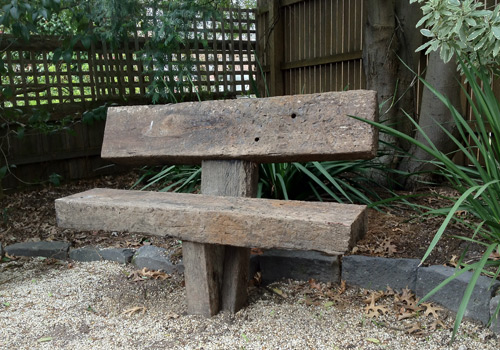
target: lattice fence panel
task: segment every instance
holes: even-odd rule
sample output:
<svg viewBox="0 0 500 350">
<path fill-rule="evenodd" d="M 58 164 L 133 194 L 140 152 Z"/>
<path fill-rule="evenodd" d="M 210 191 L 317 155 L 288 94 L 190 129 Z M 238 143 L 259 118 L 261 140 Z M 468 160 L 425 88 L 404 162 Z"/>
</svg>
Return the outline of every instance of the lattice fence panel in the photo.
<svg viewBox="0 0 500 350">
<path fill-rule="evenodd" d="M 139 54 L 145 42 L 152 34 L 139 28 L 119 49 L 112 50 L 107 43 L 92 44 L 91 48 L 75 47 L 70 64 L 64 61 L 54 61 L 54 52 L 63 45 L 61 41 L 51 38 L 35 37 L 29 45 L 13 41 L 5 33 L 0 43 L 0 53 L 4 62 L 10 67 L 9 73 L 1 77 L 1 85 L 10 87 L 15 97 L 1 103 L 3 108 L 19 108 L 47 106 L 54 108 L 62 104 L 86 106 L 96 101 L 124 102 L 131 103 L 138 102 L 147 103 L 146 92 L 152 78 Z M 190 99 L 197 99 L 196 94 L 201 92 L 218 97 L 222 96 L 232 98 L 237 95 L 246 95 L 255 92 L 252 86 L 256 78 L 256 10 L 240 9 L 223 10 L 219 19 L 204 20 L 200 18 L 195 21 L 191 30 L 184 34 L 189 45 L 185 49 L 168 57 L 169 64 L 164 67 L 154 67 L 169 72 L 167 79 L 178 80 L 180 70 L 183 62 L 189 62 L 192 78 L 184 77 L 182 82 L 174 92 Z"/>
</svg>

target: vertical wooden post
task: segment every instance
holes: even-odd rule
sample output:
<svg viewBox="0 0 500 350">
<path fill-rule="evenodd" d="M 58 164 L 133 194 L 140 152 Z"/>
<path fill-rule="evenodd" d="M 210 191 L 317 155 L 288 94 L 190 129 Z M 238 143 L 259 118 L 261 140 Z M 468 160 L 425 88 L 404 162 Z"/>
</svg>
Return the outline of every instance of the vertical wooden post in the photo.
<svg viewBox="0 0 500 350">
<path fill-rule="evenodd" d="M 247 303 L 247 287 L 249 267 L 250 250 L 246 248 L 205 244 L 190 242 L 183 242 L 183 256 L 185 267 L 185 274 L 188 309 L 189 314 L 198 314 L 210 316 L 215 314 L 221 309 L 235 313 Z M 244 161 L 202 161 L 202 181 L 201 190 L 203 194 L 227 196 L 255 197 L 257 191 L 258 175 L 258 167 L 256 163 Z"/>
<path fill-rule="evenodd" d="M 282 17 L 282 11 L 280 7 L 281 0 L 271 0 L 269 6 L 269 22 L 270 20 L 269 28 L 270 34 L 269 32 L 270 68 L 270 92 L 271 96 L 280 96 L 284 95 L 284 81 L 281 67 L 284 57 L 284 30 L 283 32 L 284 20 Z"/>
</svg>

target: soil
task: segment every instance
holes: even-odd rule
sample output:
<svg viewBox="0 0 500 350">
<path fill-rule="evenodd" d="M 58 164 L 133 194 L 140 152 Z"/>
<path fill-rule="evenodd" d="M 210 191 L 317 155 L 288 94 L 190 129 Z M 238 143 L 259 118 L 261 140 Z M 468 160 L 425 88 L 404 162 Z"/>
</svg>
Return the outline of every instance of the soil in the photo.
<svg viewBox="0 0 500 350">
<path fill-rule="evenodd" d="M 139 177 L 138 173 L 130 172 L 122 175 L 107 176 L 65 183 L 59 186 L 47 185 L 32 187 L 20 192 L 5 195 L 0 201 L 0 241 L 4 246 L 19 242 L 44 240 L 51 241 L 69 241 L 74 248 L 89 245 L 105 247 L 128 247 L 137 248 L 143 245 L 150 244 L 171 249 L 179 249 L 178 240 L 125 232 L 79 231 L 57 228 L 56 223 L 54 204 L 55 199 L 97 187 L 103 187 L 121 189 L 129 189 Z M 431 218 L 419 215 L 411 207 L 401 204 L 395 204 L 380 211 L 369 209 L 369 218 L 367 234 L 350 253 L 355 254 L 400 258 L 422 258 L 440 225 L 443 218 Z M 454 223 L 447 231 L 425 263 L 430 265 L 441 264 L 454 264 L 466 246 L 466 242 L 452 237 L 452 235 L 470 235 L 470 230 Z M 427 192 L 430 195 L 418 197 L 412 202 L 436 208 L 450 204 L 436 194 L 451 194 L 450 190 L 445 188 L 419 190 L 421 195 Z M 466 261 L 474 261 L 481 256 L 480 247 L 473 246 L 467 252 Z"/>
</svg>

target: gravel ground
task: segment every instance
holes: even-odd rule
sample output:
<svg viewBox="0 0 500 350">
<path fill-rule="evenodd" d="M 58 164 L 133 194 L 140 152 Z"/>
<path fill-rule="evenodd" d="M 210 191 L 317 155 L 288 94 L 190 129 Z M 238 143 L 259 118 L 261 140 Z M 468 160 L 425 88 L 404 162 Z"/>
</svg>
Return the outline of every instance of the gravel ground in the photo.
<svg viewBox="0 0 500 350">
<path fill-rule="evenodd" d="M 250 288 L 250 306 L 234 315 L 223 313 L 211 318 L 186 315 L 185 294 L 182 275 L 173 275 L 166 279 L 135 280 L 127 277 L 133 272 L 132 267 L 109 262 L 71 263 L 37 259 L 22 259 L 0 264 L 0 349 L 280 349 L 445 349 L 498 349 L 500 345 L 498 338 L 483 327 L 465 321 L 457 340 L 451 347 L 446 346 L 451 336 L 449 330 L 426 330 L 433 319 L 422 316 L 418 319 L 398 321 L 394 316 L 386 315 L 371 319 L 365 315 L 363 300 L 368 295 L 363 290 L 348 288 L 344 293 L 334 286 L 312 283 L 291 281 L 274 284 L 266 288 Z M 422 335 L 407 334 L 407 329 L 418 320 Z M 445 325 L 452 325 L 452 317 L 443 315 Z"/>
</svg>

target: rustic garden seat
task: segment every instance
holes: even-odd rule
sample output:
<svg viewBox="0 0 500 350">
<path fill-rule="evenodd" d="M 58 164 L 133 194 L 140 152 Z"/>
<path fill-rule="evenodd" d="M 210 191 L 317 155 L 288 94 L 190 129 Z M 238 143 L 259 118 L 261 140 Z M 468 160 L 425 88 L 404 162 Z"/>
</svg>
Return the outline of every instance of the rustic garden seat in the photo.
<svg viewBox="0 0 500 350">
<path fill-rule="evenodd" d="M 56 200 L 57 222 L 61 227 L 91 230 L 122 230 L 177 237 L 183 240 L 183 255 L 188 307 L 188 313 L 212 315 L 222 309 L 235 312 L 246 304 L 250 247 L 314 250 L 332 254 L 342 254 L 349 250 L 357 239 L 364 234 L 366 223 L 365 206 L 318 202 L 282 201 L 243 197 L 255 197 L 258 179 L 258 162 L 319 161 L 347 159 L 367 159 L 376 155 L 377 131 L 369 125 L 349 117 L 354 115 L 371 120 L 377 120 L 377 100 L 375 91 L 358 90 L 307 95 L 176 104 L 172 105 L 117 107 L 109 109 L 101 157 L 119 162 L 138 165 L 151 164 L 202 164 L 201 194 L 183 194 L 101 189 L 96 189 Z"/>
</svg>

